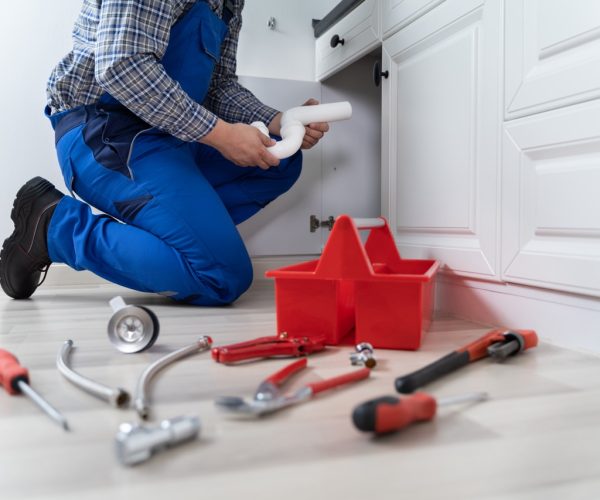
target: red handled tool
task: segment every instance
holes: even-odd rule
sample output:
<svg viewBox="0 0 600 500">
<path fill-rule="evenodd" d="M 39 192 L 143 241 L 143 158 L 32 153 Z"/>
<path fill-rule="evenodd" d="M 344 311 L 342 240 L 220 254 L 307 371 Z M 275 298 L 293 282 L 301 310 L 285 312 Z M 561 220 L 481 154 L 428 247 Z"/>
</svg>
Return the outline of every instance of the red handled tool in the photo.
<svg viewBox="0 0 600 500">
<path fill-rule="evenodd" d="M 60 413 L 36 392 L 29 386 L 29 374 L 27 369 L 19 364 L 18 359 L 8 351 L 0 349 L 0 383 L 10 395 L 24 394 L 28 397 L 49 416 L 66 430 L 70 430 L 64 416 Z"/>
<path fill-rule="evenodd" d="M 323 350 L 325 347 L 325 337 L 307 338 L 309 337 L 289 338 L 286 332 L 284 332 L 276 336 L 272 336 L 262 337 L 248 341 L 229 345 L 216 347 L 212 349 L 212 357 L 216 362 L 228 364 L 253 359 L 276 357 L 297 357 L 306 355 Z"/>
<path fill-rule="evenodd" d="M 423 386 L 457 369 L 477 360 L 488 356 L 497 361 L 502 361 L 523 351 L 537 346 L 538 340 L 536 332 L 532 330 L 509 330 L 497 329 L 489 332 L 482 337 L 452 352 L 432 363 L 412 373 L 399 377 L 395 381 L 396 390 L 401 393 L 410 393 Z"/>
<path fill-rule="evenodd" d="M 352 419 L 356 428 L 365 432 L 374 432 L 378 434 L 384 434 L 400 430 L 416 422 L 429 421 L 435 417 L 438 407 L 462 403 L 480 401 L 488 398 L 486 393 L 476 393 L 440 399 L 436 401 L 432 396 L 423 392 L 418 392 L 414 394 L 401 399 L 393 396 L 382 397 L 363 403 L 355 408 L 352 415 Z"/>
<path fill-rule="evenodd" d="M 292 405 L 306 401 L 316 394 L 339 386 L 368 378 L 371 372 L 370 368 L 362 368 L 333 378 L 307 384 L 289 396 L 282 393 L 282 386 L 291 376 L 306 368 L 308 359 L 304 358 L 290 364 L 270 376 L 262 382 L 257 389 L 252 400 L 247 401 L 239 397 L 222 397 L 216 400 L 216 404 L 224 410 L 234 413 L 257 416 L 273 412 Z"/>
</svg>

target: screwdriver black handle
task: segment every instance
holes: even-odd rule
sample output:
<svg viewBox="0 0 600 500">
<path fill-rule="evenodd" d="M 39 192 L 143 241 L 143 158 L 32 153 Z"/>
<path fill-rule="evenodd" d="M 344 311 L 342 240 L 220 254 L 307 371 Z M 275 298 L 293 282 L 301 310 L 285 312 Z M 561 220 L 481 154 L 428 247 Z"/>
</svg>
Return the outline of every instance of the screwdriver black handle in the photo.
<svg viewBox="0 0 600 500">
<path fill-rule="evenodd" d="M 358 430 L 365 432 L 374 432 L 378 434 L 383 434 L 399 430 L 410 425 L 415 422 L 428 421 L 434 418 L 437 408 L 436 400 L 428 394 L 420 392 L 402 399 L 391 396 L 386 396 L 374 399 L 361 404 L 354 409 L 352 416 L 353 423 Z"/>
<path fill-rule="evenodd" d="M 396 390 L 400 393 L 412 393 L 417 389 L 457 369 L 466 365 L 470 362 L 470 357 L 469 352 L 462 352 L 454 351 L 432 363 L 412 373 L 399 377 L 395 381 Z"/>
</svg>

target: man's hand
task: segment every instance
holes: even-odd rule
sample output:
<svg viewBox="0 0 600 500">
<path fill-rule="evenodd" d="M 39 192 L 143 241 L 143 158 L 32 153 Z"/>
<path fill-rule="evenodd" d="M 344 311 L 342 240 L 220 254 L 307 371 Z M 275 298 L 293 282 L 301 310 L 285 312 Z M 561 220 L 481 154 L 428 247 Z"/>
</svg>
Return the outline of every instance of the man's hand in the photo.
<svg viewBox="0 0 600 500">
<path fill-rule="evenodd" d="M 257 166 L 265 170 L 273 166 L 279 165 L 279 159 L 270 153 L 266 148 L 275 144 L 275 141 L 261 133 L 258 129 L 252 126 L 244 124 L 231 124 L 219 119 L 215 128 L 200 141 L 201 142 L 215 148 L 226 158 L 235 164 L 242 167 Z"/>
<path fill-rule="evenodd" d="M 305 127 L 305 133 L 301 148 L 304 149 L 309 149 L 316 145 L 319 141 L 329 129 L 328 123 L 312 123 Z M 274 135 L 281 135 L 280 131 L 281 127 L 281 119 L 282 113 L 278 113 L 271 122 L 268 127 L 270 133 Z M 319 101 L 312 98 L 306 101 L 302 106 L 318 105 Z"/>
<path fill-rule="evenodd" d="M 305 127 L 305 136 L 304 136 L 301 148 L 304 149 L 309 149 L 315 146 L 324 135 L 325 133 L 329 131 L 329 127 L 328 123 L 322 122 L 317 123 L 312 123 Z M 303 105 L 304 106 L 316 105 L 319 104 L 318 100 L 311 98 L 306 101 Z"/>
</svg>

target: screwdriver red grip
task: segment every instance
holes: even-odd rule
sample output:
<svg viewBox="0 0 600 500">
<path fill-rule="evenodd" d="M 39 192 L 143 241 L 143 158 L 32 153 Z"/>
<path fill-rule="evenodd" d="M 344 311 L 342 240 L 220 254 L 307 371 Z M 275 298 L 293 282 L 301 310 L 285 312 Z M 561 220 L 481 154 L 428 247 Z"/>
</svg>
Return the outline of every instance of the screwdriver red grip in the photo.
<svg viewBox="0 0 600 500">
<path fill-rule="evenodd" d="M 17 381 L 22 380 L 28 383 L 29 381 L 29 377 L 28 370 L 19 364 L 18 359 L 11 353 L 5 350 L 0 349 L 0 383 L 9 394 L 14 395 L 20 393 L 20 391 L 16 383 Z"/>
<path fill-rule="evenodd" d="M 431 396 L 422 392 L 417 392 L 410 396 L 400 399 L 393 396 L 382 397 L 363 403 L 354 409 L 352 417 L 355 426 L 362 431 L 383 434 L 399 430 L 410 425 L 415 422 L 433 420 L 437 410 L 437 401 Z"/>
</svg>

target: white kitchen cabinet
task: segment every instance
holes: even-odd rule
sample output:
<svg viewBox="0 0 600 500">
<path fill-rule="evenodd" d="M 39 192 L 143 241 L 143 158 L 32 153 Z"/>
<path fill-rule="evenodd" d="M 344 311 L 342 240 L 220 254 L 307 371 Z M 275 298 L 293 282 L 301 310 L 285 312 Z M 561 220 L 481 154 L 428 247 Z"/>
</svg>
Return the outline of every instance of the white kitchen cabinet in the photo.
<svg viewBox="0 0 600 500">
<path fill-rule="evenodd" d="M 363 56 L 367 54 L 380 45 L 381 30 L 380 21 L 380 0 L 366 0 L 353 10 L 320 36 L 316 42 L 316 74 L 317 80 L 322 80 L 346 67 Z M 339 43 L 332 47 L 332 40 L 336 36 Z"/>
<path fill-rule="evenodd" d="M 506 123 L 504 137 L 502 221 L 502 254 L 503 280 L 584 294 L 600 296 L 600 102 L 594 101 Z"/>
<path fill-rule="evenodd" d="M 596 0 L 506 0 L 506 66 L 505 117 L 511 119 L 594 99 L 600 97 L 600 2 Z"/>
<path fill-rule="evenodd" d="M 389 219 L 402 255 L 406 257 L 439 259 L 446 270 L 469 276 L 499 279 L 498 230 L 499 155 L 501 126 L 502 4 L 496 0 L 447 0 L 383 42 L 383 70 L 389 71 L 389 77 L 383 80 L 382 109 L 382 208 Z"/>
<path fill-rule="evenodd" d="M 311 232 L 310 219 L 313 214 L 320 222 L 344 213 L 357 217 L 374 217 L 380 215 L 380 134 L 378 109 L 381 105 L 379 90 L 372 84 L 371 69 L 374 59 L 364 58 L 324 83 L 253 77 L 247 76 L 240 78 L 240 82 L 264 102 L 280 110 L 285 110 L 302 104 L 307 99 L 312 97 L 322 102 L 350 101 L 353 108 L 352 119 L 331 123 L 330 130 L 315 148 L 303 151 L 303 169 L 299 180 L 290 190 L 238 227 L 251 255 L 257 257 L 291 255 L 319 255 L 330 233 L 330 229 L 323 227 Z"/>
<path fill-rule="evenodd" d="M 437 258 L 443 265 L 437 281 L 436 309 L 483 323 L 535 329 L 542 339 L 578 349 L 596 349 L 600 315 L 600 4 L 597 0 L 382 0 L 382 71 L 388 75 L 382 79 L 382 213 L 387 216 L 403 258 Z"/>
<path fill-rule="evenodd" d="M 434 8 L 445 0 L 382 0 L 382 35 L 384 40 L 430 10 Z"/>
</svg>

